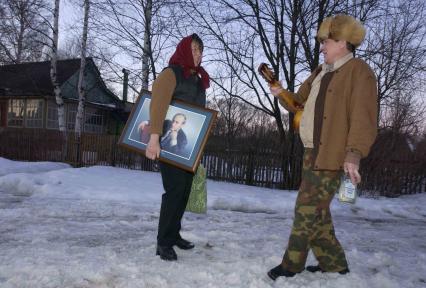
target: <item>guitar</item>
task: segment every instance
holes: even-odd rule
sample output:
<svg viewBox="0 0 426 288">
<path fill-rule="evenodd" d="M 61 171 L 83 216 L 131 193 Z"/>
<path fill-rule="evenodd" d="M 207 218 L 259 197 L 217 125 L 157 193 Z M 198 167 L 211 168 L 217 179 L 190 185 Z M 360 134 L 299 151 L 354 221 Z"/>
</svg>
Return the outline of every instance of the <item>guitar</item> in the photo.
<svg viewBox="0 0 426 288">
<path fill-rule="evenodd" d="M 282 101 L 285 105 L 284 106 L 289 112 L 294 113 L 293 123 L 293 127 L 296 132 L 299 132 L 300 123 L 303 111 L 304 106 L 293 99 L 288 91 L 284 90 L 278 96 Z M 272 86 L 283 88 L 280 83 L 276 78 L 275 75 L 271 69 L 265 63 L 261 63 L 258 68 L 259 74 Z"/>
</svg>

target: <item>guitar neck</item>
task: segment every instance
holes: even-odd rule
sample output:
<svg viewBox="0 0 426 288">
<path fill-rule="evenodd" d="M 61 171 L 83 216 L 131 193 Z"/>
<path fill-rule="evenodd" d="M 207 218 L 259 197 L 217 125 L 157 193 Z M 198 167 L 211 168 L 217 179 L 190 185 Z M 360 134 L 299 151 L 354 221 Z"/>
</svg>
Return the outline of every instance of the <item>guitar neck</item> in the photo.
<svg viewBox="0 0 426 288">
<path fill-rule="evenodd" d="M 269 81 L 269 84 L 272 86 L 279 87 L 283 88 L 281 84 L 278 80 L 272 79 L 274 80 Z"/>
<path fill-rule="evenodd" d="M 272 70 L 268 68 L 268 65 L 262 62 L 259 66 L 258 71 L 262 76 L 269 84 L 272 87 L 276 87 L 281 89 L 280 93 L 277 95 L 285 104 L 285 108 L 291 112 L 295 113 L 299 113 L 301 111 L 303 111 L 303 105 L 297 102 L 293 99 L 293 97 L 292 93 L 283 88 L 281 82 L 276 79 L 274 74 Z"/>
</svg>

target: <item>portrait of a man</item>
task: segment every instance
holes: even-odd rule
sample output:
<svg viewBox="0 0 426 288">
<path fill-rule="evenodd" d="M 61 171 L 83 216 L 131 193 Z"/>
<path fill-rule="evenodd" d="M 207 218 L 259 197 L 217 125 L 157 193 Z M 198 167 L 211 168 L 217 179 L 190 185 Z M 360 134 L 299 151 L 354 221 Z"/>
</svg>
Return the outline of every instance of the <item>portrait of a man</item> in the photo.
<svg viewBox="0 0 426 288">
<path fill-rule="evenodd" d="M 201 156 L 207 137 L 217 115 L 216 111 L 192 105 L 179 101 L 172 101 L 168 108 L 165 119 L 159 127 L 163 130 L 158 131 L 160 149 L 159 160 L 164 162 L 194 173 Z M 146 155 L 146 150 L 152 137 L 153 121 L 150 117 L 150 108 L 151 98 L 149 94 L 144 94 L 139 97 L 125 126 L 119 141 L 119 145 L 139 153 Z"/>
<path fill-rule="evenodd" d="M 185 133 L 182 129 L 186 122 L 187 118 L 185 114 L 181 113 L 176 113 L 171 120 L 165 120 L 163 126 L 163 135 L 160 142 L 161 149 L 169 152 L 175 154 L 182 156 L 184 152 L 185 148 L 188 143 L 187 137 Z"/>
</svg>

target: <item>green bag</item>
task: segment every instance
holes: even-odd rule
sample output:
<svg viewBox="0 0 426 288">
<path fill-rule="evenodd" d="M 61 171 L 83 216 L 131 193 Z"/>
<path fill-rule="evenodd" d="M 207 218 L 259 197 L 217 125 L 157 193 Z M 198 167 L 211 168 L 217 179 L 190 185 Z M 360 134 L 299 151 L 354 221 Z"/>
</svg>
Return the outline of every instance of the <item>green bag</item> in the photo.
<svg viewBox="0 0 426 288">
<path fill-rule="evenodd" d="M 188 211 L 201 214 L 205 214 L 207 210 L 207 198 L 206 175 L 206 170 L 202 164 L 200 164 L 197 169 L 196 173 L 194 176 L 190 194 L 188 202 L 186 207 L 186 211 Z"/>
</svg>

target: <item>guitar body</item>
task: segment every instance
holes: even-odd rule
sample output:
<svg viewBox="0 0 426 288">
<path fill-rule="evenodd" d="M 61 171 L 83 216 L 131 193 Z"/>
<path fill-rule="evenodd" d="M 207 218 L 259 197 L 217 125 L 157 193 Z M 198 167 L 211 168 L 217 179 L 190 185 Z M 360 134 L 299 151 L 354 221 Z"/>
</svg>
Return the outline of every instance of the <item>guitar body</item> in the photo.
<svg viewBox="0 0 426 288">
<path fill-rule="evenodd" d="M 298 132 L 300 127 L 301 117 L 302 119 L 303 110 L 299 110 L 294 114 L 293 123 L 293 127 L 296 132 Z"/>
<path fill-rule="evenodd" d="M 303 109 L 304 108 L 302 104 L 296 102 L 290 95 L 290 93 L 283 90 L 278 96 L 284 103 L 285 108 L 290 112 L 294 114 L 293 123 L 293 127 L 296 132 L 299 132 L 300 122 L 302 117 Z M 258 71 L 263 78 L 272 86 L 276 86 L 282 88 L 281 84 L 276 78 L 274 74 L 270 69 L 267 64 L 261 63 L 258 68 Z"/>
</svg>

